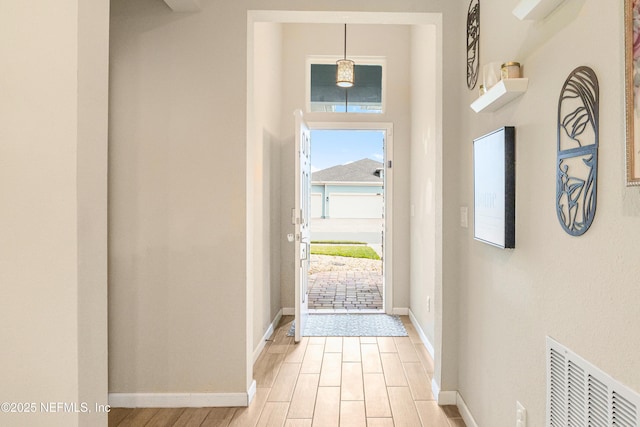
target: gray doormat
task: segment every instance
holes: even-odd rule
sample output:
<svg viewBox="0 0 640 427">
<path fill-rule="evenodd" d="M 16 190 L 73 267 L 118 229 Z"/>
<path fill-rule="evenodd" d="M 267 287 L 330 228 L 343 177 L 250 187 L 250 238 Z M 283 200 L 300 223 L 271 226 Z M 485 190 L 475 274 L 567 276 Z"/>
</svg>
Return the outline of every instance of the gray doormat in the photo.
<svg viewBox="0 0 640 427">
<path fill-rule="evenodd" d="M 398 316 L 383 314 L 310 314 L 307 319 L 306 325 L 304 330 L 302 336 L 360 336 L 364 337 L 377 336 L 408 336 L 407 332 Z M 295 330 L 295 322 L 293 322 L 287 336 L 294 336 Z"/>
</svg>

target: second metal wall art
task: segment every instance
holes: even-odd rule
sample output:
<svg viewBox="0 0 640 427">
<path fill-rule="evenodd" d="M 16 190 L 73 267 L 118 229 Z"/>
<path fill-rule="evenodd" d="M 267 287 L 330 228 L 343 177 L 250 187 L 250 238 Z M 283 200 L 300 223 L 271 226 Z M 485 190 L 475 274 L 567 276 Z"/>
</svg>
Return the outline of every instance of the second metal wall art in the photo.
<svg viewBox="0 0 640 427">
<path fill-rule="evenodd" d="M 597 76 L 591 68 L 582 66 L 572 71 L 562 87 L 558 105 L 557 142 L 556 211 L 560 224 L 567 233 L 573 236 L 580 236 L 588 230 L 594 219 L 596 211 L 599 132 L 599 88 Z"/>
</svg>

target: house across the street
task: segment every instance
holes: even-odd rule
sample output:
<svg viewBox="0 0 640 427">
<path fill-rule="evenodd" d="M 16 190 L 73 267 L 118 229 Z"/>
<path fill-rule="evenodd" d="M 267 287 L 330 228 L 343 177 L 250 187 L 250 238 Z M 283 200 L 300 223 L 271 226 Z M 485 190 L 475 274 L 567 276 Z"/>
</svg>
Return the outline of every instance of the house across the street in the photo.
<svg viewBox="0 0 640 427">
<path fill-rule="evenodd" d="M 312 173 L 311 210 L 312 218 L 382 218 L 383 210 L 383 192 L 384 172 L 383 163 L 367 158 L 343 165 L 338 165 Z"/>
</svg>

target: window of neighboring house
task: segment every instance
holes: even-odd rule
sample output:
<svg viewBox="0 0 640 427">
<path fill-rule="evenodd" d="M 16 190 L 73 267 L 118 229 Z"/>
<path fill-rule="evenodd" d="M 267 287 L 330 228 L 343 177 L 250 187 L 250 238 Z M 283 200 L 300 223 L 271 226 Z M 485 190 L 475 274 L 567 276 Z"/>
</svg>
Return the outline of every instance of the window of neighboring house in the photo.
<svg viewBox="0 0 640 427">
<path fill-rule="evenodd" d="M 360 113 L 383 113 L 383 65 L 355 64 L 355 85 L 351 88 L 342 88 L 335 85 L 336 74 L 336 63 L 312 63 L 310 67 L 310 112 L 337 112 Z"/>
</svg>

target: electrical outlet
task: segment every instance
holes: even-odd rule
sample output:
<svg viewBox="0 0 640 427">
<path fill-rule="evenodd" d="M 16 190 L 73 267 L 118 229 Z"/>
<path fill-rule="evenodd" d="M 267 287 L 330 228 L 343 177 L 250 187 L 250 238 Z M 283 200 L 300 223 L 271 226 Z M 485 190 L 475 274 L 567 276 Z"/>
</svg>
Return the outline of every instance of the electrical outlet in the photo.
<svg viewBox="0 0 640 427">
<path fill-rule="evenodd" d="M 526 410 L 522 404 L 518 401 L 516 403 L 516 427 L 526 427 Z"/>
</svg>

